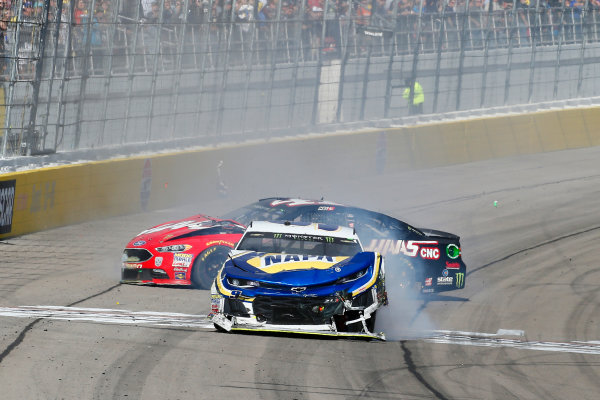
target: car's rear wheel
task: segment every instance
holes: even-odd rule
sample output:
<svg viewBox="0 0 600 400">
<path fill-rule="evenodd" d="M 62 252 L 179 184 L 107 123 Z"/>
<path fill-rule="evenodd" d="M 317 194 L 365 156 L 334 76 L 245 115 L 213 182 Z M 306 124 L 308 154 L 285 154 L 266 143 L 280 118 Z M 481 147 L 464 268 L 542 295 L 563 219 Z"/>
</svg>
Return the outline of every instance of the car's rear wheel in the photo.
<svg viewBox="0 0 600 400">
<path fill-rule="evenodd" d="M 193 287 L 199 289 L 209 289 L 218 272 L 227 258 L 227 256 L 231 248 L 224 246 L 213 246 L 206 249 L 196 257 L 192 268 L 191 277 Z"/>
</svg>

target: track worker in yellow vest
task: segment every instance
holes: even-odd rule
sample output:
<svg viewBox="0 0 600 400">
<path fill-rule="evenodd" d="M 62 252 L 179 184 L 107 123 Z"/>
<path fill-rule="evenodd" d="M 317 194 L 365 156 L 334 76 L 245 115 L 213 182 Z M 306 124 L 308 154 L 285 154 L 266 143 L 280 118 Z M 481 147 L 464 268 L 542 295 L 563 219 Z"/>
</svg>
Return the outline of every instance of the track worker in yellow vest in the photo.
<svg viewBox="0 0 600 400">
<path fill-rule="evenodd" d="M 403 97 L 409 102 L 409 115 L 423 114 L 424 93 L 422 87 L 418 82 L 414 81 L 414 85 L 411 85 L 412 81 L 413 80 L 407 78 L 405 81 L 405 85 L 406 87 L 403 93 Z M 411 86 L 413 87 L 411 92 Z"/>
</svg>

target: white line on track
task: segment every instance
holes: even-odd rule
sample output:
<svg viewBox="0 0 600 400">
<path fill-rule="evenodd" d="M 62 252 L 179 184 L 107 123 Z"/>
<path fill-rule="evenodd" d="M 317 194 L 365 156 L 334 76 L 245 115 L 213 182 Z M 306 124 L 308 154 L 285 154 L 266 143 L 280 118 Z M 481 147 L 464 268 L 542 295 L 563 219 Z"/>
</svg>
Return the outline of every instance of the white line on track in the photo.
<svg viewBox="0 0 600 400">
<path fill-rule="evenodd" d="M 552 342 L 530 341 L 523 341 L 511 339 L 478 337 L 441 335 L 440 336 L 423 339 L 425 341 L 435 343 L 471 346 L 500 348 L 501 347 L 543 351 L 571 353 L 600 355 L 600 346 L 597 341 L 585 342 Z"/>
<path fill-rule="evenodd" d="M 195 315 L 176 313 L 150 312 L 136 312 L 127 310 L 117 309 L 84 308 L 72 307 L 49 306 L 23 306 L 19 307 L 0 307 L 0 316 L 28 318 L 42 318 L 58 320 L 83 321 L 100 323 L 117 324 L 149 325 L 167 327 L 176 327 L 213 328 L 213 323 L 206 319 L 206 315 Z"/>
<path fill-rule="evenodd" d="M 0 317 L 39 318 L 112 324 L 147 325 L 165 327 L 181 327 L 203 329 L 214 329 L 212 322 L 208 320 L 206 315 L 194 315 L 190 314 L 142 311 L 134 311 L 119 309 L 85 308 L 41 305 L 38 306 L 0 307 Z M 504 338 L 507 336 L 523 338 L 526 334 L 520 330 L 511 330 L 501 329 L 494 333 L 439 330 L 428 332 L 423 332 L 421 340 L 432 343 L 498 348 L 500 347 L 544 351 L 600 355 L 600 341 L 544 342 Z"/>
</svg>

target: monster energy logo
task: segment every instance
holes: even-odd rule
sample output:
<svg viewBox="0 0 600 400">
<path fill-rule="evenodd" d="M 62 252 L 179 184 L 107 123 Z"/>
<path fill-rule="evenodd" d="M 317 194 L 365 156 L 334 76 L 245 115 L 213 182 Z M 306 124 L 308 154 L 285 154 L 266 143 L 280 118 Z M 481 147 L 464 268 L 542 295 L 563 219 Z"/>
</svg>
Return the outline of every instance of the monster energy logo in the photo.
<svg viewBox="0 0 600 400">
<path fill-rule="evenodd" d="M 273 236 L 273 238 L 278 239 L 282 238 L 283 235 L 280 233 L 275 233 Z"/>
<path fill-rule="evenodd" d="M 463 287 L 464 285 L 464 273 L 456 273 L 455 277 L 456 279 L 456 287 L 459 288 Z"/>
<path fill-rule="evenodd" d="M 326 242 L 328 243 L 332 243 L 334 242 L 334 238 L 332 237 L 325 237 Z"/>
</svg>

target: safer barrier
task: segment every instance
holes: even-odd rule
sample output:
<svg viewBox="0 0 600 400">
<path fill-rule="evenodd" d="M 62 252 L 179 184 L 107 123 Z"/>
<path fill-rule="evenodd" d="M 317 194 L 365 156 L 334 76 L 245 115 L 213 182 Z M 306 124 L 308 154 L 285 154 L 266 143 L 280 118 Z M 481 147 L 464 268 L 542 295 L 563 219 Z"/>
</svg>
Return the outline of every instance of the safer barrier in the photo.
<svg viewBox="0 0 600 400">
<path fill-rule="evenodd" d="M 238 184 L 230 189 L 229 196 L 243 196 L 259 179 L 288 184 L 263 195 L 281 194 L 280 190 L 291 187 L 306 176 L 348 179 L 348 171 L 352 171 L 353 176 L 363 177 L 502 157 L 600 145 L 600 133 L 595 127 L 600 126 L 600 108 L 581 108 L 548 111 L 522 115 L 509 115 L 377 130 L 366 130 L 354 133 L 323 134 L 264 141 L 181 152 L 47 168 L 0 175 L 0 239 L 84 221 L 173 206 L 217 199 L 220 194 L 220 176 L 239 177 Z M 217 169 L 222 160 L 222 170 Z"/>
</svg>

